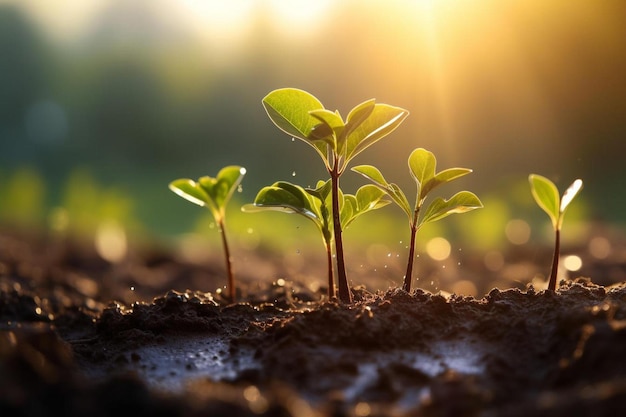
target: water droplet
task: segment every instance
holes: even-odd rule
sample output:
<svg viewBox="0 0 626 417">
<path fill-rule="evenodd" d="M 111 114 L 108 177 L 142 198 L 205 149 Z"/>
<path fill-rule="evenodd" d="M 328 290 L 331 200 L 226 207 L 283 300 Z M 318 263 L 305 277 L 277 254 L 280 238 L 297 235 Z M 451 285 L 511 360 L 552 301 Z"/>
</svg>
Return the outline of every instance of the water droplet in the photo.
<svg viewBox="0 0 626 417">
<path fill-rule="evenodd" d="M 387 256 L 387 257 L 391 257 L 392 255 L 392 253 L 388 253 Z"/>
<path fill-rule="evenodd" d="M 295 138 L 293 136 L 291 140 L 293 142 L 295 142 Z"/>
<path fill-rule="evenodd" d="M 461 266 L 461 262 L 458 262 L 457 265 L 460 266 Z"/>
<path fill-rule="evenodd" d="M 446 265 L 442 265 L 442 268 L 445 269 L 446 267 Z"/>
<path fill-rule="evenodd" d="M 296 172 L 294 170 L 292 173 L 292 177 L 295 177 L 296 176 Z"/>
<path fill-rule="evenodd" d="M 384 268 L 386 269 L 389 267 L 386 265 L 384 265 Z"/>
<path fill-rule="evenodd" d="M 135 291 L 135 287 L 133 286 L 131 286 L 130 289 L 131 291 Z"/>
<path fill-rule="evenodd" d="M 243 186 L 241 184 L 237 187 L 237 190 L 240 194 L 243 190 Z"/>
<path fill-rule="evenodd" d="M 433 286 L 434 285 L 434 281 L 431 281 L 430 285 Z"/>
</svg>

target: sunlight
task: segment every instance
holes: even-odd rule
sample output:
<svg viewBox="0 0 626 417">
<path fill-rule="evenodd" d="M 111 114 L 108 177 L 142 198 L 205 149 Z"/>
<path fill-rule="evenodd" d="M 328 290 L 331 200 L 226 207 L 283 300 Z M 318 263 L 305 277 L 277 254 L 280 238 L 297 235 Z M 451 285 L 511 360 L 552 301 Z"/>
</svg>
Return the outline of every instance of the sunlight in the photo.
<svg viewBox="0 0 626 417">
<path fill-rule="evenodd" d="M 274 19 L 276 27 L 287 34 L 291 35 L 306 34 L 312 33 L 318 28 L 318 24 L 323 21 L 324 14 L 328 12 L 333 3 L 332 0 L 319 0 L 315 1 L 303 0 L 270 0 L 270 14 Z"/>
</svg>

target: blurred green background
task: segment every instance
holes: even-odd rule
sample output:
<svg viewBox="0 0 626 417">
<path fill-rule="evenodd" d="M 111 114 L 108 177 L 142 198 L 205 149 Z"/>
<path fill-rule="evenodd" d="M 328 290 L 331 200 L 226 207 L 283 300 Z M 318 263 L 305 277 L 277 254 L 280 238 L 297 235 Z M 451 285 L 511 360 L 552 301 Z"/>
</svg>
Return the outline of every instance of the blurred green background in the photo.
<svg viewBox="0 0 626 417">
<path fill-rule="evenodd" d="M 534 205 L 527 184 L 528 173 L 537 172 L 554 180 L 562 190 L 579 176 L 586 186 L 566 221 L 597 220 L 619 225 L 626 222 L 626 21 L 626 2 L 619 0 L 586 1 L 498 0 L 348 0 L 344 1 L 254 0 L 53 0 L 0 0 L 0 219 L 5 224 L 93 233 L 104 224 L 133 235 L 166 238 L 196 230 L 207 231 L 212 227 L 204 212 L 167 191 L 171 179 L 214 174 L 225 164 L 243 165 L 249 171 L 231 209 L 234 232 L 269 244 L 282 223 L 287 244 L 302 243 L 303 233 L 291 233 L 301 224 L 280 214 L 246 215 L 238 213 L 237 204 L 251 201 L 259 188 L 280 179 L 311 185 L 326 175 L 317 155 L 302 142 L 293 142 L 270 123 L 260 99 L 276 87 L 298 87 L 314 93 L 328 108 L 340 110 L 345 115 L 353 106 L 369 98 L 408 109 L 412 114 L 397 131 L 358 157 L 357 164 L 377 164 L 390 180 L 411 187 L 405 159 L 414 147 L 426 147 L 437 155 L 440 168 L 459 166 L 474 168 L 474 174 L 442 191 L 447 194 L 463 188 L 477 192 L 487 208 L 424 231 L 425 236 L 441 234 L 487 249 L 506 239 L 505 230 L 512 218 L 547 226 L 547 217 Z M 354 240 L 365 233 L 384 241 L 406 240 L 406 221 L 400 211 L 390 207 L 354 224 Z M 363 180 L 349 171 L 341 184 L 351 193 Z M 319 244 L 312 226 L 306 237 Z"/>
</svg>

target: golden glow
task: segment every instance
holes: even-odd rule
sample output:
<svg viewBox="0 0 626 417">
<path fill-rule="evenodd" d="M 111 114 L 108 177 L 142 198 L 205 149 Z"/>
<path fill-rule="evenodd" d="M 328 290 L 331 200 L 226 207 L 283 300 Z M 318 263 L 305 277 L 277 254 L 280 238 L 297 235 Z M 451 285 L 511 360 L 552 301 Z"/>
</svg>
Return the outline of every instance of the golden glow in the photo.
<svg viewBox="0 0 626 417">
<path fill-rule="evenodd" d="M 580 270 L 583 264 L 581 259 L 579 256 L 573 255 L 568 255 L 570 256 L 566 256 L 563 260 L 563 265 L 567 270 L 572 271 L 576 271 Z"/>
<path fill-rule="evenodd" d="M 606 259 L 610 255 L 612 250 L 612 246 L 609 240 L 604 237 L 596 236 L 589 241 L 588 248 L 592 256 L 598 259 Z"/>
<path fill-rule="evenodd" d="M 528 242 L 530 238 L 531 233 L 531 229 L 529 225 L 526 221 L 519 219 L 513 219 L 508 222 L 505 227 L 505 233 L 508 240 L 512 243 L 516 245 L 522 245 Z"/>
<path fill-rule="evenodd" d="M 98 253 L 102 258 L 112 263 L 116 263 L 122 261 L 125 257 L 127 253 L 127 242 L 126 233 L 123 227 L 116 222 L 111 221 L 103 223 L 98 227 L 95 238 L 95 246 Z"/>
<path fill-rule="evenodd" d="M 440 237 L 436 237 L 430 240 L 429 240 L 426 246 L 426 251 L 431 258 L 435 260 L 440 261 L 447 259 L 450 255 L 451 251 L 451 246 L 449 242 L 444 238 Z"/>
</svg>

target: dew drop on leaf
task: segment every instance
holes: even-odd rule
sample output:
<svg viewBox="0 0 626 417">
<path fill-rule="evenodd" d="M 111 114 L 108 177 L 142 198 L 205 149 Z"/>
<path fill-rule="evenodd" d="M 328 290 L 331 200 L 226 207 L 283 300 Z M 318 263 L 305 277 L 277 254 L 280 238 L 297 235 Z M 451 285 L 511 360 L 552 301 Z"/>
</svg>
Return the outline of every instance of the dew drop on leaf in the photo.
<svg viewBox="0 0 626 417">
<path fill-rule="evenodd" d="M 296 176 L 296 172 L 294 170 L 292 173 L 292 177 L 295 177 Z"/>
</svg>

